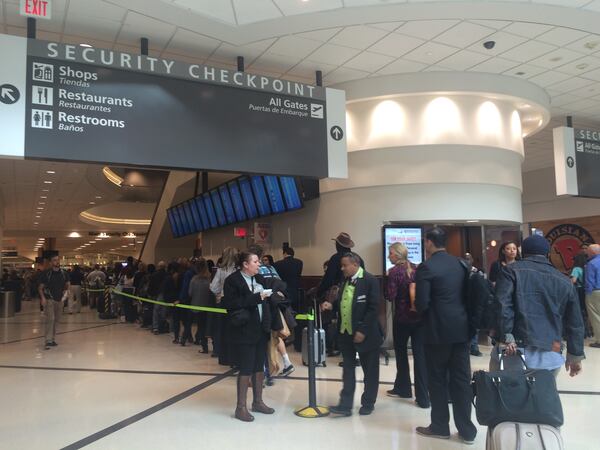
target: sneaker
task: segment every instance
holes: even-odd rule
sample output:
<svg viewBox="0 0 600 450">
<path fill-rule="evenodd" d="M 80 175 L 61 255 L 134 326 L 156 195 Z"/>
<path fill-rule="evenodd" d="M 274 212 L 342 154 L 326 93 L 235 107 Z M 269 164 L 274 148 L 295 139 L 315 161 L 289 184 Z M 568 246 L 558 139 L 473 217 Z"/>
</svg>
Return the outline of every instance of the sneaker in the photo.
<svg viewBox="0 0 600 450">
<path fill-rule="evenodd" d="M 416 429 L 416 433 L 422 436 L 435 438 L 442 439 L 449 439 L 451 435 L 447 434 L 447 435 L 443 434 L 439 434 L 432 431 L 430 426 L 426 427 L 417 427 Z"/>
<path fill-rule="evenodd" d="M 352 412 L 350 408 L 346 408 L 338 405 L 329 407 L 330 414 L 333 414 L 348 417 L 352 415 Z"/>
<path fill-rule="evenodd" d="M 590 347 L 595 348 L 600 348 L 600 343 L 594 343 L 590 344 Z"/>
<path fill-rule="evenodd" d="M 50 343 L 46 343 L 44 347 L 44 350 L 49 350 L 50 348 Z"/>
<path fill-rule="evenodd" d="M 274 385 L 274 381 L 272 377 L 266 377 L 265 380 L 265 385 L 268 386 L 272 386 Z"/>
<path fill-rule="evenodd" d="M 478 350 L 480 349 L 471 349 L 470 352 L 471 355 L 473 356 L 480 357 L 484 355 Z"/>
<path fill-rule="evenodd" d="M 179 339 L 177 338 L 173 339 L 172 342 L 173 344 L 177 344 L 179 343 Z"/>
<path fill-rule="evenodd" d="M 393 389 L 391 390 L 386 391 L 386 395 L 389 397 L 396 398 L 412 398 L 412 395 L 404 395 Z"/>
<path fill-rule="evenodd" d="M 49 343 L 46 344 L 49 346 L 50 346 L 54 347 L 58 345 L 55 341 L 53 341 Z"/>
<path fill-rule="evenodd" d="M 359 410 L 359 415 L 369 415 L 374 411 L 374 407 L 372 406 L 364 406 L 363 404 Z"/>
<path fill-rule="evenodd" d="M 295 371 L 295 367 L 293 365 L 289 365 L 286 369 L 285 367 L 281 373 L 282 376 L 288 376 Z"/>
</svg>

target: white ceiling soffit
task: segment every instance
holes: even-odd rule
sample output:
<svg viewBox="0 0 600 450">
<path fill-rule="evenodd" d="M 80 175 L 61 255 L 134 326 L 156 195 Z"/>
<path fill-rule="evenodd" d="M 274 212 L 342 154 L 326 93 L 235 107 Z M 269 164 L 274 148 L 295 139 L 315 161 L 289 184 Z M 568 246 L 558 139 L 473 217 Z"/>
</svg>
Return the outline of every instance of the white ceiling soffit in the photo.
<svg viewBox="0 0 600 450">
<path fill-rule="evenodd" d="M 508 0 L 491 2 L 446 0 L 442 2 L 423 0 L 312 0 L 304 2 L 300 0 L 174 0 L 110 0 L 111 4 L 166 23 L 176 24 L 180 27 L 235 45 L 239 45 L 278 36 L 334 27 L 341 27 L 369 23 L 434 19 L 462 19 L 529 22 L 572 28 L 592 33 L 596 32 L 600 8 L 600 2 L 592 0 Z"/>
</svg>

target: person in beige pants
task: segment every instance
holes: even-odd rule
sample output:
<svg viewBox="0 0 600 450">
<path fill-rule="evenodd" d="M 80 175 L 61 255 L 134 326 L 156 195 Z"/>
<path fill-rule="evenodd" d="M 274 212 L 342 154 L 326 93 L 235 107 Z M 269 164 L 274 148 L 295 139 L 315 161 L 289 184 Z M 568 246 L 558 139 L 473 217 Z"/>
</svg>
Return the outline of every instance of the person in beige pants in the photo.
<svg viewBox="0 0 600 450">
<path fill-rule="evenodd" d="M 589 260 L 585 268 L 585 280 L 586 304 L 588 315 L 594 334 L 594 343 L 590 344 L 591 347 L 600 348 L 600 244 L 591 244 L 587 250 L 587 255 Z"/>
<path fill-rule="evenodd" d="M 41 282 L 39 286 L 38 291 L 45 314 L 46 319 L 45 330 L 45 351 L 58 344 L 55 341 L 56 328 L 62 313 L 63 300 L 69 289 L 69 281 L 68 276 L 60 267 L 60 263 L 58 255 L 50 257 L 51 268 L 41 274 L 40 277 Z"/>
</svg>

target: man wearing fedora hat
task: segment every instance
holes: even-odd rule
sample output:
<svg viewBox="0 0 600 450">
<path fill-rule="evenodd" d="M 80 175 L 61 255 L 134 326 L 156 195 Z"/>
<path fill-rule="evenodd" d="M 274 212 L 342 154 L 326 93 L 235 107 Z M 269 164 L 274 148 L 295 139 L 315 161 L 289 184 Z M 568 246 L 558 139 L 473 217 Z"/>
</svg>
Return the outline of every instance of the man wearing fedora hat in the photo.
<svg viewBox="0 0 600 450">
<path fill-rule="evenodd" d="M 351 251 L 355 244 L 348 233 L 344 232 L 340 232 L 336 237 L 331 239 L 335 241 L 336 253 L 331 256 L 327 263 L 327 269 L 317 289 L 317 298 L 322 299 L 321 309 L 322 311 L 322 326 L 326 330 L 327 350 L 329 356 L 335 356 L 339 355 L 339 351 L 335 350 L 337 333 L 336 327 L 330 326 L 335 319 L 337 314 L 336 308 L 332 303 L 338 288 L 344 280 L 344 276 L 341 267 L 341 260 L 343 255 Z M 361 266 L 364 270 L 364 264 L 361 258 Z"/>
</svg>

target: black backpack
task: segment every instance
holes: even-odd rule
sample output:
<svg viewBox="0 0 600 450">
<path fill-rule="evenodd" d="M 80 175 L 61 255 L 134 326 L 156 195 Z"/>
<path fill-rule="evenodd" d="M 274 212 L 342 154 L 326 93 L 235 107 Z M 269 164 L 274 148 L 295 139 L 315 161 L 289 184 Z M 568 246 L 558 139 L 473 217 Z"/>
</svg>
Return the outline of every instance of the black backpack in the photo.
<svg viewBox="0 0 600 450">
<path fill-rule="evenodd" d="M 461 259 L 461 263 L 466 271 L 466 279 L 465 302 L 469 320 L 470 335 L 474 336 L 477 330 L 489 330 L 495 328 L 494 297 L 494 291 L 493 286 L 482 271 L 472 271 L 470 265 Z"/>
</svg>

